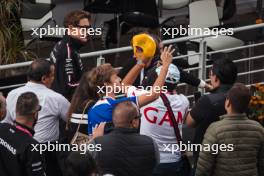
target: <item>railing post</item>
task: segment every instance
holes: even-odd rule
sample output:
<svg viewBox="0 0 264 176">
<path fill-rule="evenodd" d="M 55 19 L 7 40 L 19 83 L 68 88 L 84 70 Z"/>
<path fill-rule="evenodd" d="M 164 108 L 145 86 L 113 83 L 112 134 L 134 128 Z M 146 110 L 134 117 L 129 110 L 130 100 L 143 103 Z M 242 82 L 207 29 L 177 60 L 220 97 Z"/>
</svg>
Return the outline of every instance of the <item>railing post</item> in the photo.
<svg viewBox="0 0 264 176">
<path fill-rule="evenodd" d="M 159 17 L 162 17 L 162 12 L 163 4 L 163 0 L 158 0 L 158 5 Z"/>
<path fill-rule="evenodd" d="M 96 65 L 99 66 L 105 63 L 105 59 L 104 56 L 103 58 L 101 54 L 98 58 L 97 56 L 97 61 Z"/>
<path fill-rule="evenodd" d="M 199 59 L 199 66 L 198 75 L 199 79 L 206 80 L 206 67 L 207 49 L 206 41 L 203 39 L 205 38 L 201 39 L 199 47 L 200 56 Z M 205 91 L 203 88 L 201 91 L 202 95 L 203 93 L 204 95 Z"/>
</svg>

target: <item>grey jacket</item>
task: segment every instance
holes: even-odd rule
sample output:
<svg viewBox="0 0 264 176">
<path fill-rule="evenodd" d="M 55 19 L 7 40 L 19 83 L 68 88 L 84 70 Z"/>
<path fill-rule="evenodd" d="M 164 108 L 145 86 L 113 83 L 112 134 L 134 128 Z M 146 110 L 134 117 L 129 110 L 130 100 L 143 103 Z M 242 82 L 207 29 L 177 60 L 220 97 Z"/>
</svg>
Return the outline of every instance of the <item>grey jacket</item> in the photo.
<svg viewBox="0 0 264 176">
<path fill-rule="evenodd" d="M 239 114 L 235 115 L 225 115 L 220 117 L 222 120 L 212 123 L 207 130 L 203 142 L 203 146 L 209 144 L 211 147 L 211 151 L 206 150 L 200 152 L 196 172 L 196 176 L 260 176 L 264 176 L 264 128 L 258 123 L 252 120 L 250 120 L 243 114 Z M 217 155 L 212 153 L 216 153 L 215 149 L 217 143 L 219 148 Z M 222 145 L 225 144 L 226 148 Z M 214 143 L 215 147 L 212 147 Z"/>
</svg>

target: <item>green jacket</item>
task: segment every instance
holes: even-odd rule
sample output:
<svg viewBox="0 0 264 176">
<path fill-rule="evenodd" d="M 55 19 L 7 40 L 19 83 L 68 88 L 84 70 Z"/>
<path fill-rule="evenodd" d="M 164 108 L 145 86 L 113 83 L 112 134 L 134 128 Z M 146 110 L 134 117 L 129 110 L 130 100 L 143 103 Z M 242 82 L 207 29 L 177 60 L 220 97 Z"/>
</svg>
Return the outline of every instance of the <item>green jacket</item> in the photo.
<svg viewBox="0 0 264 176">
<path fill-rule="evenodd" d="M 203 144 L 203 151 L 201 151 L 199 157 L 196 172 L 196 176 L 264 176 L 264 128 L 258 123 L 252 120 L 250 120 L 243 114 L 237 114 L 235 115 L 225 115 L 220 117 L 221 120 L 213 123 L 208 128 L 204 137 Z M 209 144 L 211 150 L 208 149 Z M 217 146 L 219 150 L 217 154 Z"/>
</svg>

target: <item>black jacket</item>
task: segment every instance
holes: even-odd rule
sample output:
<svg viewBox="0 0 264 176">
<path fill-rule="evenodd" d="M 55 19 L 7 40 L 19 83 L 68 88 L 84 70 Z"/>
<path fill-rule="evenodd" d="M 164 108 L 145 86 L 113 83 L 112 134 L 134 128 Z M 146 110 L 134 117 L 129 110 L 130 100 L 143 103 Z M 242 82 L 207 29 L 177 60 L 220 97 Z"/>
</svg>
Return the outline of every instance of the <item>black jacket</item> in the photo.
<svg viewBox="0 0 264 176">
<path fill-rule="evenodd" d="M 180 68 L 180 64 L 174 63 L 173 64 L 177 66 L 180 72 L 180 82 L 188 84 L 193 86 L 198 87 L 201 81 L 199 78 L 197 78 L 191 74 L 185 71 Z M 129 71 L 130 70 L 135 66 L 137 62 L 135 58 L 131 59 L 129 59 L 125 66 L 120 70 L 119 75 L 122 78 L 124 78 Z M 144 78 L 146 78 L 147 77 L 149 73 L 153 72 L 156 69 L 157 63 L 160 59 L 159 57 L 154 57 L 156 58 L 153 58 L 149 67 L 148 68 L 144 68 Z M 140 74 L 136 79 L 134 85 L 136 86 L 140 86 Z"/>
<path fill-rule="evenodd" d="M 112 174 L 116 176 L 147 176 L 152 174 L 152 170 L 159 162 L 159 154 L 157 150 L 156 146 L 153 140 L 149 137 L 142 135 L 138 134 L 135 129 L 115 128 L 113 131 L 106 135 L 99 137 L 94 140 L 94 144 L 96 145 L 100 144 L 102 149 L 101 151 L 92 154 L 97 162 L 99 167 L 103 173 L 101 174 Z"/>
<path fill-rule="evenodd" d="M 30 144 L 38 144 L 38 142 L 32 138 L 33 132 L 32 130 L 23 125 L 16 123 L 16 126 L 11 125 L 6 123 L 0 123 L 0 175 L 3 176 L 45 176 L 44 165 L 43 160 L 39 152 L 33 150 L 33 146 Z"/>
<path fill-rule="evenodd" d="M 202 144 L 203 139 L 206 131 L 210 124 L 214 122 L 219 120 L 219 116 L 223 115 L 226 113 L 225 106 L 226 92 L 233 86 L 231 85 L 219 85 L 221 86 L 211 92 L 211 94 L 205 95 L 201 97 L 195 105 L 190 112 L 190 114 L 195 121 L 196 125 L 195 129 L 195 133 L 193 143 L 196 144 Z M 199 155 L 199 151 L 193 151 L 194 159 L 196 159 L 197 160 Z"/>
<path fill-rule="evenodd" d="M 67 98 L 69 100 L 70 100 L 75 89 L 77 87 L 83 71 L 83 65 L 80 57 L 78 51 L 83 45 L 76 39 L 71 38 L 71 37 L 67 35 L 63 37 L 63 39 L 56 44 L 51 53 L 50 56 L 51 61 L 55 64 L 55 79 L 52 86 L 53 90 L 61 94 Z"/>
</svg>

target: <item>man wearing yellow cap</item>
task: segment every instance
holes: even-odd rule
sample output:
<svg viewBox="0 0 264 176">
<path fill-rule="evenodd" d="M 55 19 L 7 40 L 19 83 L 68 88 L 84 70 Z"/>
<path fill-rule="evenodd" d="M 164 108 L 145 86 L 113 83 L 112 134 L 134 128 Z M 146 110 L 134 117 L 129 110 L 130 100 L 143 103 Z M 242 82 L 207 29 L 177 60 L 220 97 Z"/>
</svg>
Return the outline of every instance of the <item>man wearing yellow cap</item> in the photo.
<svg viewBox="0 0 264 176">
<path fill-rule="evenodd" d="M 157 48 L 156 42 L 153 37 L 148 34 L 142 33 L 144 34 L 135 35 L 132 39 L 132 44 L 134 55 L 137 59 L 142 60 L 149 59 L 149 60 L 153 59 L 154 56 L 156 52 Z"/>
<path fill-rule="evenodd" d="M 122 70 L 121 70 L 120 74 L 121 78 L 124 73 L 125 73 L 137 63 L 135 62 L 142 62 L 147 63 L 144 70 L 144 74 L 140 76 L 143 78 L 145 74 L 146 75 L 149 70 L 154 67 L 157 67 L 159 60 L 160 49 L 164 48 L 163 47 L 162 44 L 157 36 L 145 33 L 141 33 L 132 37 L 131 44 L 133 48 L 134 60 L 134 62 L 133 60 L 131 65 L 131 63 Z M 180 74 L 180 82 L 183 82 L 191 85 L 196 87 L 205 88 L 211 89 L 211 86 L 205 83 L 205 81 L 199 79 L 186 72 L 179 68 Z M 139 85 L 138 81 L 136 81 L 137 85 Z"/>
</svg>

